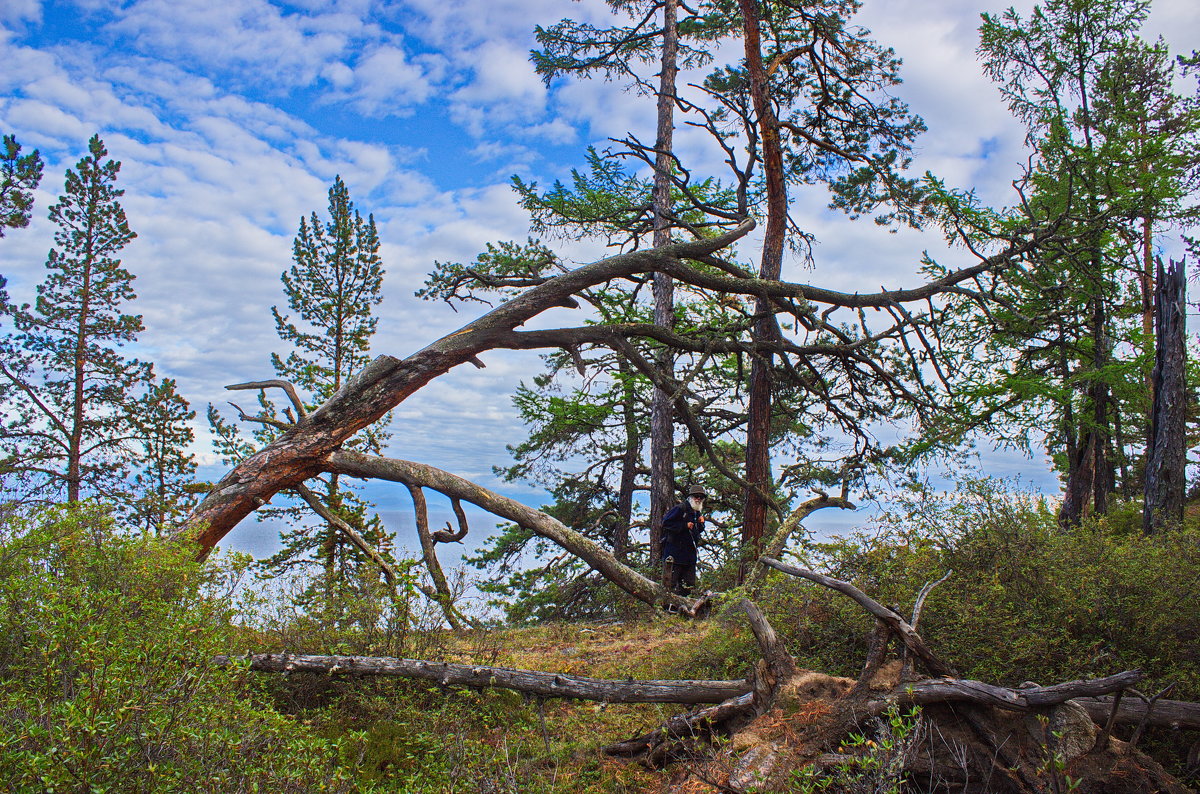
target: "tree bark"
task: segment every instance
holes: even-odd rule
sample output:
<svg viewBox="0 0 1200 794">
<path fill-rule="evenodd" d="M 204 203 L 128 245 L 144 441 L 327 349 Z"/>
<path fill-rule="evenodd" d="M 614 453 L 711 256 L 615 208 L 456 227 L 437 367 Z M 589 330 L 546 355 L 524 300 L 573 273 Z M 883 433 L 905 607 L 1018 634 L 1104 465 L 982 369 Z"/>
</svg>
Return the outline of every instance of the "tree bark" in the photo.
<svg viewBox="0 0 1200 794">
<path fill-rule="evenodd" d="M 814 512 L 829 507 L 851 510 L 856 510 L 855 505 L 847 500 L 844 496 L 830 497 L 824 494 L 819 495 L 800 504 L 781 524 L 763 550 L 762 557 L 775 558 L 781 556 L 791 537 L 805 519 Z M 754 566 L 744 581 L 752 590 L 758 587 L 765 578 L 767 566 Z"/>
<path fill-rule="evenodd" d="M 463 478 L 424 464 L 351 452 L 340 451 L 330 454 L 322 464 L 323 470 L 352 476 L 400 482 L 410 487 L 427 487 L 452 497 L 472 503 L 494 514 L 514 522 L 555 543 L 585 562 L 610 581 L 636 598 L 651 605 L 674 606 L 689 614 L 695 611 L 698 602 L 674 594 L 621 562 L 607 549 L 542 512 L 483 488 Z"/>
<path fill-rule="evenodd" d="M 778 123 L 769 96 L 768 77 L 762 58 L 758 0 L 738 0 L 744 22 L 744 45 L 751 97 L 760 130 L 764 174 L 766 183 L 767 214 L 759 276 L 763 279 L 778 280 L 781 274 L 787 219 L 787 196 Z M 760 353 L 752 359 L 748 394 L 745 463 L 745 478 L 750 486 L 746 491 L 743 515 L 742 540 L 746 560 L 753 560 L 761 554 L 766 522 L 771 479 L 770 456 L 770 430 L 772 403 L 771 358 L 770 353 Z M 771 339 L 778 333 L 768 299 L 756 297 L 755 311 L 759 318 L 751 335 L 757 340 Z M 740 573 L 743 578 L 748 572 L 744 564 Z"/>
<path fill-rule="evenodd" d="M 454 606 L 454 598 L 436 553 L 436 544 L 429 527 L 427 504 L 422 489 L 418 486 L 407 484 L 413 503 L 415 520 L 422 551 L 422 556 L 434 590 L 434 600 L 439 604 L 448 623 L 452 629 L 457 630 L 462 628 Z"/>
<path fill-rule="evenodd" d="M 1044 687 L 1006 688 L 968 679 L 928 679 L 904 685 L 878 704 L 886 708 L 886 703 L 916 704 L 921 705 L 948 702 L 965 702 L 1016 711 L 1030 711 L 1057 705 L 1076 698 L 1097 696 L 1128 688 L 1139 682 L 1144 675 L 1139 671 L 1126 671 L 1104 678 L 1072 681 Z M 1108 717 L 1106 712 L 1100 723 Z"/>
<path fill-rule="evenodd" d="M 1155 296 L 1155 326 L 1156 348 L 1153 375 L 1152 419 L 1148 447 L 1144 491 L 1143 529 L 1147 535 L 1182 525 L 1186 484 L 1186 346 L 1185 341 L 1186 295 L 1185 271 L 1182 262 L 1171 261 L 1165 273 L 1160 261 Z"/>
<path fill-rule="evenodd" d="M 672 680 L 607 680 L 559 673 L 381 657 L 286 654 L 250 654 L 250 670 L 273 672 L 365 675 L 408 678 L 433 681 L 443 686 L 463 686 L 477 688 L 497 687 L 516 690 L 543 697 L 572 698 L 613 703 L 716 703 L 744 694 L 750 688 L 746 681 Z M 219 656 L 214 661 L 219 664 L 235 663 L 237 657 Z"/>
<path fill-rule="evenodd" d="M 913 627 L 898 614 L 876 602 L 852 584 L 805 569 L 784 564 L 776 560 L 764 557 L 760 559 L 761 564 L 766 565 L 782 572 L 818 583 L 847 595 L 871 614 L 888 625 L 904 644 L 923 664 L 933 675 L 957 677 L 955 670 L 933 654 Z"/>
<path fill-rule="evenodd" d="M 1121 724 L 1140 724 L 1144 722 L 1150 725 L 1178 729 L 1193 729 L 1200 730 L 1200 703 L 1172 700 L 1157 700 L 1151 709 L 1145 701 L 1127 694 L 1117 704 L 1115 722 Z M 1097 724 L 1104 725 L 1112 713 L 1115 696 L 1082 696 L 1074 700 L 1083 707 Z"/>
<path fill-rule="evenodd" d="M 665 0 L 663 8 L 663 36 L 657 110 L 656 154 L 652 204 L 654 230 L 653 245 L 657 247 L 669 244 L 671 239 L 671 178 L 678 42 L 676 0 Z M 652 394 L 650 445 L 651 472 L 649 518 L 650 564 L 657 565 L 661 556 L 662 544 L 661 519 L 674 502 L 674 411 L 671 395 L 657 387 Z M 674 285 L 670 275 L 658 271 L 653 277 L 654 323 L 667 329 L 674 329 Z M 675 353 L 669 346 L 662 346 L 656 357 L 656 366 L 674 380 Z"/>
</svg>

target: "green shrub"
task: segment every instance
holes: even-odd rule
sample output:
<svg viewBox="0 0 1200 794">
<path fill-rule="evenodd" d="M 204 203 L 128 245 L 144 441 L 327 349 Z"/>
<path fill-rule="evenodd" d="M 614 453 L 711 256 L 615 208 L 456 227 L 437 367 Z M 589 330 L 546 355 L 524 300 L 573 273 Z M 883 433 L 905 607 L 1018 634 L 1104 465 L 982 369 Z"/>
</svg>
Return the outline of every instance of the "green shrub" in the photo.
<svg viewBox="0 0 1200 794">
<path fill-rule="evenodd" d="M 118 532 L 102 512 L 94 507 L 75 507 L 6 520 L 0 533 L 0 777 L 15 791 L 295 791 L 348 789 L 336 762 L 339 747 L 265 705 L 243 667 L 212 664 L 213 656 L 230 650 L 230 589 L 246 562 L 201 565 L 186 544 Z"/>
<path fill-rule="evenodd" d="M 931 592 L 921 616 L 920 631 L 933 650 L 958 668 L 964 676 L 1012 686 L 1027 680 L 1048 683 L 1136 668 L 1148 674 L 1145 690 L 1176 682 L 1175 697 L 1200 699 L 1200 612 L 1193 607 L 1200 584 L 1200 534 L 1193 522 L 1178 531 L 1147 537 L 1140 533 L 1138 505 L 1117 505 L 1108 515 L 1068 531 L 1058 527 L 1053 511 L 1038 495 L 1016 492 L 990 479 L 963 482 L 954 499 L 933 499 L 921 494 L 865 531 L 829 543 L 809 545 L 802 556 L 801 564 L 851 582 L 882 604 L 895 607 L 908 618 L 920 587 L 952 570 L 952 577 Z M 763 609 L 802 665 L 852 676 L 861 668 L 874 620 L 845 596 L 786 575 L 772 574 L 761 596 Z"/>
</svg>

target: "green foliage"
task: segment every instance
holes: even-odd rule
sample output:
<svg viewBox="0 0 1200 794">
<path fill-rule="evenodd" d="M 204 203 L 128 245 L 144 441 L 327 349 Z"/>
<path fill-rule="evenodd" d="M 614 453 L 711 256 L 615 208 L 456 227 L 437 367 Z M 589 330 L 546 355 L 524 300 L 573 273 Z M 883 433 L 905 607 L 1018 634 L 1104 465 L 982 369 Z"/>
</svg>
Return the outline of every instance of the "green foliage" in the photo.
<svg viewBox="0 0 1200 794">
<path fill-rule="evenodd" d="M 295 386 L 306 399 L 304 411 L 314 411 L 369 362 L 370 343 L 377 326 L 376 310 L 382 299 L 383 266 L 379 254 L 379 241 L 373 215 L 363 219 L 350 198 L 348 188 L 338 176 L 328 191 L 328 220 L 321 219 L 316 212 L 301 220 L 293 245 L 293 265 L 280 276 L 291 314 L 272 306 L 271 311 L 280 340 L 292 347 L 286 355 L 271 353 L 271 362 L 277 376 Z M 260 517 L 285 517 L 293 526 L 281 533 L 282 549 L 264 563 L 267 570 L 278 574 L 294 567 L 319 563 L 326 571 L 326 592 L 337 578 L 358 576 L 350 570 L 360 565 L 372 566 L 331 522 L 315 528 L 306 519 L 308 507 L 284 507 L 259 510 Z M 372 505 L 357 495 L 335 474 L 319 487 L 324 504 L 383 554 L 390 542 L 381 520 L 371 511 Z M 236 424 L 225 420 L 211 404 L 207 412 L 217 450 L 228 463 L 235 463 L 254 451 L 255 445 L 242 436 Z M 298 421 L 297 411 L 290 405 L 280 408 L 260 390 L 258 397 L 261 424 L 252 436 L 260 444 L 273 440 L 285 427 Z M 378 454 L 389 436 L 386 417 L 343 443 L 345 449 Z"/>
<path fill-rule="evenodd" d="M 893 703 L 880 717 L 874 719 L 869 731 L 851 733 L 837 752 L 846 757 L 830 767 L 819 771 L 808 765 L 801 767 L 793 773 L 788 792 L 795 794 L 815 794 L 820 791 L 841 794 L 901 794 L 906 790 L 904 769 L 910 755 L 923 740 L 921 715 L 917 707 L 905 709 Z"/>
<path fill-rule="evenodd" d="M 186 400 L 176 390 L 175 379 L 164 378 L 156 385 L 150 385 L 131 421 L 142 450 L 140 457 L 141 467 L 132 480 L 134 495 L 130 519 L 133 523 L 161 535 L 185 515 L 194 502 L 199 489 L 194 482 L 197 465 L 193 456 L 184 451 L 194 440 L 194 433 L 189 423 L 197 416 Z"/>
<path fill-rule="evenodd" d="M 22 156 L 21 147 L 13 135 L 4 135 L 0 147 L 0 237 L 4 236 L 7 229 L 22 228 L 28 225 L 33 204 L 33 192 L 41 181 L 44 164 L 37 150 Z"/>
<path fill-rule="evenodd" d="M 132 275 L 115 256 L 135 237 L 118 200 L 124 192 L 115 186 L 121 163 L 105 159 L 108 153 L 98 136 L 92 136 L 88 154 L 66 173 L 65 192 L 48 212 L 57 229 L 46 264 L 47 276 L 37 288 L 36 306 L 4 304 L 18 332 L 5 341 L 5 375 L 12 385 L 6 396 L 2 449 L 11 459 L 11 467 L 27 475 L 40 498 L 78 500 L 85 494 L 121 494 L 131 454 L 131 415 L 137 403 L 133 396 L 151 379 L 151 365 L 122 355 L 120 347 L 135 341 L 142 328 L 141 316 L 124 313 L 124 306 L 135 298 Z"/>
<path fill-rule="evenodd" d="M 551 269 L 561 267 L 556 255 L 539 241 L 530 237 L 525 244 L 506 241 L 486 244 L 486 251 L 478 255 L 472 264 L 434 262 L 434 269 L 427 279 L 424 287 L 413 294 L 425 300 L 442 300 L 453 306 L 453 300 L 483 303 L 490 306 L 491 302 L 479 294 L 493 292 L 505 298 L 511 298 L 527 287 L 540 283 L 552 275 Z"/>
<path fill-rule="evenodd" d="M 12 791 L 141 791 L 348 790 L 348 782 L 335 765 L 339 743 L 322 739 L 268 706 L 240 664 L 214 665 L 213 656 L 231 651 L 232 639 L 230 593 L 248 563 L 236 557 L 218 565 L 197 563 L 188 544 L 163 542 L 148 534 L 122 534 L 97 508 L 83 505 L 24 516 L 7 516 L 0 533 L 0 771 Z"/>
<path fill-rule="evenodd" d="M 1060 239 L 1045 241 L 1020 264 L 986 283 L 986 306 L 975 295 L 952 298 L 942 324 L 945 349 L 956 351 L 947 368 L 957 374 L 954 387 L 958 397 L 932 436 L 983 431 L 1003 443 L 1026 450 L 1043 442 L 1067 484 L 1062 520 L 1077 523 L 1085 505 L 1103 513 L 1110 493 L 1131 494 L 1141 489 L 1154 341 L 1152 331 L 1153 251 L 1164 234 L 1191 224 L 1200 212 L 1195 197 L 1200 178 L 1200 101 L 1176 94 L 1170 57 L 1162 42 L 1145 42 L 1138 33 L 1150 6 L 1143 0 L 1046 0 L 1025 18 L 1014 10 L 982 16 L 980 56 L 1015 116 L 1026 124 L 1033 156 L 1021 212 L 1040 222 L 1055 220 Z M 972 212 L 971 202 L 948 202 L 959 210 L 949 222 L 957 235 L 962 229 L 975 247 L 995 231 L 995 223 Z"/>
<path fill-rule="evenodd" d="M 907 616 L 921 587 L 953 570 L 951 577 L 928 595 L 918 629 L 933 650 L 967 677 L 1010 686 L 1029 680 L 1045 683 L 1108 675 L 1128 668 L 1145 670 L 1152 690 L 1174 681 L 1178 698 L 1200 697 L 1200 656 L 1194 648 L 1200 617 L 1189 605 L 1200 580 L 1200 531 L 1192 518 L 1181 532 L 1146 538 L 1140 531 L 1140 506 L 1129 503 L 1067 532 L 1058 527 L 1053 508 L 1039 496 L 1012 490 L 992 480 L 963 481 L 949 499 L 916 490 L 868 532 L 825 543 L 811 544 L 801 558 L 806 566 L 851 582 L 882 604 L 895 605 Z M 787 576 L 771 574 L 762 600 L 802 667 L 856 676 L 866 653 L 872 622 L 862 609 L 843 596 Z"/>
<path fill-rule="evenodd" d="M 601 72 L 605 80 L 619 79 L 641 90 L 652 91 L 648 76 L 638 71 L 638 65 L 657 65 L 661 58 L 663 30 L 657 15 L 659 4 L 650 0 L 605 0 L 614 15 L 630 19 L 630 24 L 599 28 L 589 23 L 563 20 L 547 28 L 535 26 L 535 37 L 541 49 L 532 51 L 531 58 L 537 72 L 547 84 L 566 74 L 588 76 Z M 698 68 L 712 61 L 711 47 L 705 45 L 727 30 L 728 20 L 711 9 L 703 9 L 708 13 L 698 13 L 684 7 L 684 13 L 677 21 L 679 43 L 678 64 L 682 69 Z"/>
</svg>

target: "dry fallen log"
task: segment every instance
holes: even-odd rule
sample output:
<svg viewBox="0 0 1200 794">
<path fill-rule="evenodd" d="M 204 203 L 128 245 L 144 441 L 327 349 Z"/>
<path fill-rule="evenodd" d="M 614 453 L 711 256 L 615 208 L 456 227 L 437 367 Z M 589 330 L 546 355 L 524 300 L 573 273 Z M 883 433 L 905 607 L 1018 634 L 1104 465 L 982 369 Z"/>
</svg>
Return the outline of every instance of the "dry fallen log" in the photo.
<svg viewBox="0 0 1200 794">
<path fill-rule="evenodd" d="M 1072 681 L 1053 685 L 1021 688 L 1007 688 L 967 679 L 927 679 L 906 685 L 875 705 L 881 712 L 889 702 L 923 705 L 948 702 L 965 702 L 1017 711 L 1030 711 L 1048 708 L 1076 698 L 1101 695 L 1126 689 L 1138 683 L 1143 677 L 1141 671 L 1127 671 L 1103 678 Z M 1097 721 L 1102 725 L 1108 714 L 1106 710 Z"/>
<path fill-rule="evenodd" d="M 604 752 L 608 755 L 638 759 L 652 768 L 659 768 L 677 757 L 691 757 L 691 750 L 680 747 L 680 743 L 709 740 L 716 736 L 729 734 L 735 726 L 752 718 L 755 714 L 753 693 L 747 693 L 711 706 L 673 717 L 654 730 L 640 736 L 604 747 Z"/>
<path fill-rule="evenodd" d="M 250 654 L 250 670 L 275 672 L 368 675 L 430 680 L 444 686 L 463 686 L 475 688 L 501 687 L 543 697 L 584 699 L 612 703 L 717 703 L 746 694 L 750 687 L 746 681 L 671 680 L 617 680 L 593 678 L 559 673 L 381 657 L 312 655 L 298 654 Z M 239 657 L 219 656 L 214 661 L 219 664 L 231 664 Z"/>
<path fill-rule="evenodd" d="M 1147 725 L 1177 729 L 1200 729 L 1200 703 L 1161 699 L 1156 701 L 1151 710 L 1146 702 L 1131 696 L 1125 696 L 1118 703 L 1115 715 L 1115 722 L 1119 724 L 1141 724 L 1144 720 Z M 1104 725 L 1112 712 L 1115 697 L 1079 697 L 1074 701 L 1083 707 L 1097 724 Z"/>
</svg>

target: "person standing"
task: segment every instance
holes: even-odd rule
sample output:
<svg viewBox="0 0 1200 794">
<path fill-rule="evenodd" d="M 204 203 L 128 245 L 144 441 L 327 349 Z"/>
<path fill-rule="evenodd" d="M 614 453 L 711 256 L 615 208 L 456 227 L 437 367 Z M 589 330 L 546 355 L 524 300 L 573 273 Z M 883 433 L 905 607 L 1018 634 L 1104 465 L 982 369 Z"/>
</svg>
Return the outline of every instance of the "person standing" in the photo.
<svg viewBox="0 0 1200 794">
<path fill-rule="evenodd" d="M 688 597 L 696 583 L 697 548 L 701 539 L 705 520 L 703 510 L 706 494 L 702 486 L 690 487 L 685 501 L 672 508 L 664 515 L 662 523 L 663 585 L 673 593 Z"/>
</svg>

